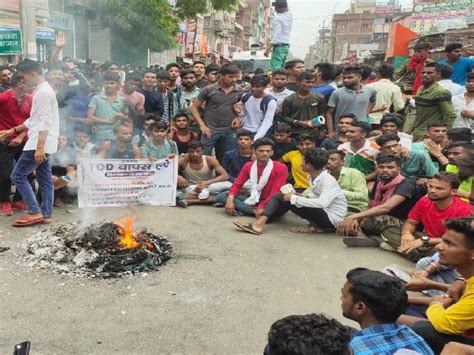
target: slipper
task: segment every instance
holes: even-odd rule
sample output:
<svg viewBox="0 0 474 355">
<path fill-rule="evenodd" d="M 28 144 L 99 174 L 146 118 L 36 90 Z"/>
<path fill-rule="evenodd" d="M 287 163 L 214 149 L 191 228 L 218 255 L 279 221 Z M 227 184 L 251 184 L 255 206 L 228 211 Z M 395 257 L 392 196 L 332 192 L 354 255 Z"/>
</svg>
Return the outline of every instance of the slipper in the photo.
<svg viewBox="0 0 474 355">
<path fill-rule="evenodd" d="M 262 233 L 263 232 L 256 231 L 253 227 L 251 223 L 245 224 L 243 224 L 239 221 L 233 221 L 233 224 L 237 227 L 243 231 L 256 235 L 261 235 Z"/>
<path fill-rule="evenodd" d="M 52 219 L 48 218 L 43 218 L 42 220 L 37 223 L 38 224 L 42 224 L 47 225 L 52 223 Z"/>
<path fill-rule="evenodd" d="M 41 223 L 42 222 L 44 218 L 42 217 L 32 217 L 29 215 L 24 215 L 24 216 L 17 220 L 12 224 L 15 227 L 19 227 L 28 226 Z"/>
</svg>

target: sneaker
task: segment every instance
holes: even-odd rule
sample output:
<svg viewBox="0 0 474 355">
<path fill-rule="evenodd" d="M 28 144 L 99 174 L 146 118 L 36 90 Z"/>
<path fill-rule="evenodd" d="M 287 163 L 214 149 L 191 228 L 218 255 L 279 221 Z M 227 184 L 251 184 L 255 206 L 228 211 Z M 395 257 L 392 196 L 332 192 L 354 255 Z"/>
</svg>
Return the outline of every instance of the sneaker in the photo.
<svg viewBox="0 0 474 355">
<path fill-rule="evenodd" d="M 397 250 L 388 243 L 384 241 L 385 242 L 381 242 L 379 246 L 382 249 L 386 251 L 392 252 L 396 252 Z"/>
<path fill-rule="evenodd" d="M 210 194 L 210 193 L 208 189 L 204 189 L 199 193 L 198 198 L 200 200 L 205 200 L 209 198 Z"/>
<path fill-rule="evenodd" d="M 343 237 L 343 242 L 346 246 L 351 247 L 378 247 L 380 243 L 377 241 L 367 237 Z"/>
<path fill-rule="evenodd" d="M 12 206 L 10 202 L 2 202 L 4 203 L 0 203 L 0 214 L 4 216 L 12 216 L 13 214 Z"/>
<path fill-rule="evenodd" d="M 28 208 L 25 202 L 23 201 L 17 201 L 12 203 L 12 208 L 16 210 L 18 210 L 24 212 L 28 212 Z"/>
</svg>

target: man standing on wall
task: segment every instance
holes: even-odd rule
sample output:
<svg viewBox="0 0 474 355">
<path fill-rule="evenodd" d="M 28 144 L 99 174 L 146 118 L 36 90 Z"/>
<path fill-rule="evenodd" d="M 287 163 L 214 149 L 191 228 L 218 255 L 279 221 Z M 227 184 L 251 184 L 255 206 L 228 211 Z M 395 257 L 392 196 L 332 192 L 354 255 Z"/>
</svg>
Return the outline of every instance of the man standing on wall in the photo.
<svg viewBox="0 0 474 355">
<path fill-rule="evenodd" d="M 264 55 L 268 57 L 271 52 L 271 66 L 272 70 L 283 68 L 289 52 L 290 35 L 292 30 L 293 18 L 292 14 L 289 10 L 288 5 L 286 0 L 277 0 L 271 3 L 275 8 L 276 15 L 272 23 L 272 35 L 270 43 L 267 47 Z"/>
</svg>

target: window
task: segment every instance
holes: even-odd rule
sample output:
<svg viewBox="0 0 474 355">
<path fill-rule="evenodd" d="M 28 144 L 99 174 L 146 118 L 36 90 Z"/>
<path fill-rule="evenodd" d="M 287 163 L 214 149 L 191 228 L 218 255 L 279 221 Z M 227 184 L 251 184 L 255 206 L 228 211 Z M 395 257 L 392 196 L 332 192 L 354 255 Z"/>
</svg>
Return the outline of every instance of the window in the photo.
<svg viewBox="0 0 474 355">
<path fill-rule="evenodd" d="M 363 14 L 369 14 L 372 12 L 369 10 L 363 10 Z"/>
<path fill-rule="evenodd" d="M 368 29 L 369 27 L 369 25 L 367 24 L 362 24 L 362 28 L 364 29 Z"/>
</svg>

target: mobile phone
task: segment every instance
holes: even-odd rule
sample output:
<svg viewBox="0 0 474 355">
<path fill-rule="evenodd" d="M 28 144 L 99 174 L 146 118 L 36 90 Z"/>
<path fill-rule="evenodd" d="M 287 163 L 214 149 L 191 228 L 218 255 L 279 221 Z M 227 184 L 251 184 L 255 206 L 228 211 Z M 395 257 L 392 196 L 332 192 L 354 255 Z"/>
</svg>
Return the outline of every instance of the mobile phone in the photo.
<svg viewBox="0 0 474 355">
<path fill-rule="evenodd" d="M 16 345 L 15 344 L 13 355 L 28 355 L 30 352 L 31 342 L 29 341 L 25 341 L 21 343 Z"/>
<path fill-rule="evenodd" d="M 409 273 L 404 269 L 397 264 L 393 264 L 388 266 L 384 269 L 384 272 L 390 275 L 398 277 L 402 282 L 408 283 L 411 279 L 411 277 Z"/>
</svg>

